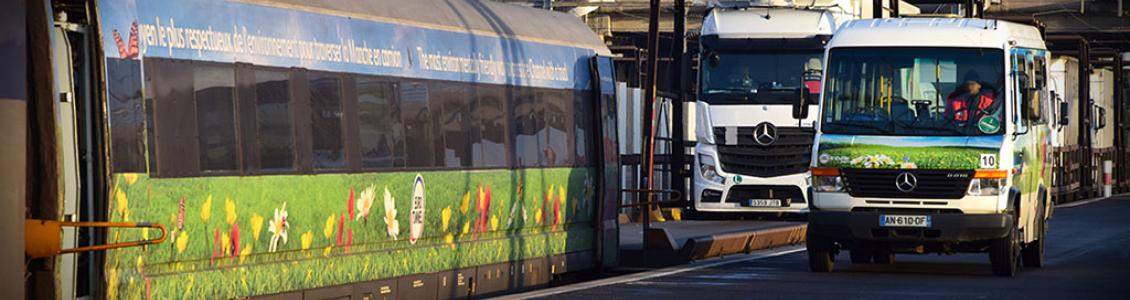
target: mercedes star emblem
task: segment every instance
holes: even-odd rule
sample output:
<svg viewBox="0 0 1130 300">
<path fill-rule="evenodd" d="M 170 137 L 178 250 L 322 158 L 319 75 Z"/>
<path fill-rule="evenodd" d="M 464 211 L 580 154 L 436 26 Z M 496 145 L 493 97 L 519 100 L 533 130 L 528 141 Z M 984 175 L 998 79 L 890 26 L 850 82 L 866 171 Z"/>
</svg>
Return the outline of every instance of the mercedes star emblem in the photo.
<svg viewBox="0 0 1130 300">
<path fill-rule="evenodd" d="M 774 125 L 769 123 L 763 122 L 755 127 L 754 134 L 754 141 L 763 146 L 767 146 L 773 144 L 778 137 L 777 129 Z"/>
<path fill-rule="evenodd" d="M 907 193 L 911 192 L 915 190 L 917 186 L 917 178 L 912 174 L 908 172 L 901 172 L 895 179 L 895 184 L 898 190 Z"/>
</svg>

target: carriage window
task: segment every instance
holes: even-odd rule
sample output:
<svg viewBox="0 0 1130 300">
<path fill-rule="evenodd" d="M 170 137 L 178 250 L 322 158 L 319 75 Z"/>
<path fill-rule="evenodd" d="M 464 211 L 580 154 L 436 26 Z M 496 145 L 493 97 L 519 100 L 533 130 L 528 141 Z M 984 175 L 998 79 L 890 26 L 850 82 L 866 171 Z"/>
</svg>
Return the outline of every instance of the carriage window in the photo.
<svg viewBox="0 0 1130 300">
<path fill-rule="evenodd" d="M 331 169 L 344 167 L 345 159 L 342 137 L 341 78 L 333 75 L 310 73 L 308 77 L 310 95 L 313 156 L 313 166 L 317 169 Z"/>
<path fill-rule="evenodd" d="M 113 168 L 115 172 L 141 172 L 145 170 L 144 143 L 144 130 L 147 123 L 143 123 L 143 110 L 141 95 L 141 79 L 140 62 L 136 60 L 111 59 L 107 60 L 109 122 L 112 147 Z"/>
<path fill-rule="evenodd" d="M 398 100 L 396 98 L 396 83 L 372 78 L 360 77 L 356 79 L 360 127 L 361 159 L 364 168 L 381 168 L 400 167 L 404 165 L 404 130 L 401 118 Z"/>
<path fill-rule="evenodd" d="M 507 149 L 506 144 L 508 119 L 506 109 L 506 99 L 501 86 L 483 85 L 478 87 L 476 94 L 478 101 L 474 108 L 474 114 L 480 124 L 481 134 L 477 144 L 473 145 L 474 159 L 473 165 L 477 167 L 502 167 L 507 166 Z"/>
<path fill-rule="evenodd" d="M 404 123 L 407 163 L 411 167 L 431 167 L 436 166 L 436 144 L 442 142 L 434 131 L 432 123 L 432 113 L 429 107 L 429 92 L 427 84 L 416 82 L 402 84 L 400 92 L 400 106 Z"/>
<path fill-rule="evenodd" d="M 200 167 L 201 171 L 232 171 L 238 168 L 238 155 L 237 150 L 234 96 L 234 72 L 230 66 L 196 65 L 193 74 L 194 93 L 196 109 L 199 145 Z"/>
<path fill-rule="evenodd" d="M 259 156 L 261 168 L 265 170 L 288 170 L 293 168 L 294 144 L 291 116 L 288 73 L 280 71 L 255 70 L 256 118 L 258 122 L 257 131 L 259 143 Z"/>
<path fill-rule="evenodd" d="M 574 105 L 572 111 L 574 116 L 573 120 L 575 153 L 574 163 L 577 165 L 590 165 L 589 156 L 590 152 L 589 147 L 591 138 L 589 135 L 594 134 L 589 130 L 592 125 L 592 120 L 590 116 L 591 110 L 589 95 L 585 92 L 578 91 L 574 95 Z"/>
<path fill-rule="evenodd" d="M 565 113 L 569 110 L 570 102 L 568 93 L 560 91 L 551 91 L 540 94 L 544 104 L 546 125 L 545 131 L 546 133 L 546 146 L 543 152 L 542 166 L 554 166 L 567 165 L 572 164 L 570 146 L 570 137 L 569 126 L 572 122 L 572 116 Z"/>
<path fill-rule="evenodd" d="M 543 104 L 537 99 L 535 91 L 523 88 L 512 91 L 515 95 L 513 109 L 514 146 L 515 166 L 530 167 L 539 165 L 539 155 L 545 144 L 544 132 L 545 125 Z"/>
<path fill-rule="evenodd" d="M 470 111 L 470 107 L 474 99 L 467 85 L 451 83 L 437 83 L 431 89 L 431 99 L 442 108 L 440 110 L 439 125 L 444 138 L 444 146 L 443 150 L 444 166 L 449 167 L 467 167 L 471 165 L 471 140 L 479 135 L 477 126 L 472 126 Z"/>
</svg>

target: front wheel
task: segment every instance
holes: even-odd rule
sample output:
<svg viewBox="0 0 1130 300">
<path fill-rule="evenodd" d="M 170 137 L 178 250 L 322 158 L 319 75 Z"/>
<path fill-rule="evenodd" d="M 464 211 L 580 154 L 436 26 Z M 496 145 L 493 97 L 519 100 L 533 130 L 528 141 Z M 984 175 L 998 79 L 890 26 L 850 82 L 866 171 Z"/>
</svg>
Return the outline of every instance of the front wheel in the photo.
<svg viewBox="0 0 1130 300">
<path fill-rule="evenodd" d="M 806 246 L 808 254 L 810 269 L 813 272 L 825 273 L 832 272 L 834 265 L 835 252 L 834 251 L 835 246 L 833 241 L 819 236 L 809 231 L 806 238 Z"/>
<path fill-rule="evenodd" d="M 1019 263 L 1020 241 L 1019 233 L 1016 225 L 1012 225 L 1011 228 L 1006 236 L 992 241 L 990 248 L 990 258 L 993 274 L 998 276 L 1007 277 L 1015 276 L 1017 272 Z"/>
</svg>

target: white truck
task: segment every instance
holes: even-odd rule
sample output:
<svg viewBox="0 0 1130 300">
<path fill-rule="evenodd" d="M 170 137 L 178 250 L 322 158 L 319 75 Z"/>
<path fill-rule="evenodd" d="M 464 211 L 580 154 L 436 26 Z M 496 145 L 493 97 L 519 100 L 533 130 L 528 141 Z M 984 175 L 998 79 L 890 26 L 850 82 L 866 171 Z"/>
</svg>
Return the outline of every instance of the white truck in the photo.
<svg viewBox="0 0 1130 300">
<path fill-rule="evenodd" d="M 821 64 L 824 47 L 840 23 L 857 15 L 849 0 L 813 1 L 809 6 L 797 6 L 791 1 L 713 1 L 704 18 L 701 35 L 699 86 L 695 110 L 695 133 L 697 140 L 694 170 L 693 209 L 698 212 L 802 212 L 807 210 L 808 169 L 813 138 L 812 125 L 815 118 L 792 113 L 792 103 L 803 97 L 807 106 L 815 107 L 819 96 Z"/>
<path fill-rule="evenodd" d="M 1049 155 L 1052 123 L 1065 123 L 1066 119 L 1050 120 L 1052 101 L 1048 95 L 1048 67 L 1050 55 L 1037 28 L 998 20 L 947 18 L 862 19 L 845 23 L 828 44 L 815 144 L 812 154 L 813 193 L 806 244 L 812 271 L 831 272 L 836 253 L 848 249 L 852 263 L 892 263 L 895 253 L 927 253 L 988 252 L 994 274 L 1014 276 L 1019 266 L 1043 267 L 1047 222 L 1053 207 L 1047 190 L 1051 173 Z"/>
</svg>

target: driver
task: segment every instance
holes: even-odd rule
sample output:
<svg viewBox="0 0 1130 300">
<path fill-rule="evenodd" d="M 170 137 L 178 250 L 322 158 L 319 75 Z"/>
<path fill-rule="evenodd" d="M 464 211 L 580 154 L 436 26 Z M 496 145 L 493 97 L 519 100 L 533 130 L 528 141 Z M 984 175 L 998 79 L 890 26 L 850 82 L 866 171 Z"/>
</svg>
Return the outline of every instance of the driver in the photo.
<svg viewBox="0 0 1130 300">
<path fill-rule="evenodd" d="M 965 122 L 971 120 L 977 120 L 984 116 L 989 114 L 989 110 L 993 105 L 995 101 L 993 93 L 988 91 L 984 92 L 981 91 L 982 86 L 977 80 L 967 80 L 954 91 L 947 99 L 945 110 L 945 115 L 948 119 L 959 122 Z"/>
</svg>

